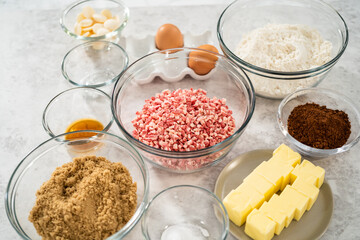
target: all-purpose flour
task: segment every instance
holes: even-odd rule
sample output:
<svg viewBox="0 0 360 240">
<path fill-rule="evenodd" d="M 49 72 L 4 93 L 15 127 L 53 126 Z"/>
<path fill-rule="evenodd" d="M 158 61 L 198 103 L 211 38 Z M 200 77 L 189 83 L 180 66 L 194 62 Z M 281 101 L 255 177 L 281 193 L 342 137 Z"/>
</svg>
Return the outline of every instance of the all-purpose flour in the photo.
<svg viewBox="0 0 360 240">
<path fill-rule="evenodd" d="M 304 25 L 274 24 L 269 24 L 261 28 L 256 29 L 243 36 L 235 52 L 240 58 L 252 64 L 266 69 L 285 72 L 293 72 L 311 69 L 322 65 L 331 60 L 332 43 L 323 39 L 317 30 Z M 285 80 L 263 77 L 248 71 L 247 73 L 253 84 L 256 93 L 266 97 L 282 98 L 291 93 L 299 89 L 314 86 L 320 79 L 320 75 L 296 80 Z"/>
<path fill-rule="evenodd" d="M 269 24 L 261 28 L 256 29 L 245 35 L 239 44 L 236 50 L 237 55 L 244 60 L 252 64 L 266 69 L 289 72 L 305 70 L 323 65 L 331 59 L 331 54 L 332 44 L 328 41 L 324 41 L 320 34 L 317 30 L 304 25 L 274 24 Z"/>
</svg>

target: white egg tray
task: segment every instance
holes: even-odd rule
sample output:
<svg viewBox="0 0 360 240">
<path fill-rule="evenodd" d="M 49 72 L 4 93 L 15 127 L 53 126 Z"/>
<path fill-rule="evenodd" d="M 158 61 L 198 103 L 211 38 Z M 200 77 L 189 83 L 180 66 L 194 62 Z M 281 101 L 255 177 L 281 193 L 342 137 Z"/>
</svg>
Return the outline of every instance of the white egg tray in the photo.
<svg viewBox="0 0 360 240">
<path fill-rule="evenodd" d="M 158 77 L 167 82 L 175 82 L 180 81 L 187 76 L 189 76 L 197 80 L 206 80 L 216 71 L 216 67 L 209 72 L 208 74 L 204 75 L 198 75 L 189 67 L 186 59 L 179 59 L 179 61 L 172 61 L 168 65 L 164 64 L 161 68 L 148 68 L 147 71 L 142 73 L 144 77 L 139 76 L 135 81 L 139 84 L 145 84 L 150 83 L 154 78 Z M 155 46 L 155 35 L 149 35 L 143 38 L 138 38 L 131 36 L 125 37 L 121 37 L 119 41 L 119 45 L 122 46 L 128 55 L 130 64 L 142 57 L 150 53 L 158 51 L 158 50 Z M 190 33 L 184 33 L 184 47 L 190 47 L 195 48 L 201 45 L 208 44 L 214 45 L 211 39 L 211 31 L 207 31 L 199 35 L 194 35 Z M 178 69 L 183 69 L 180 73 Z"/>
</svg>

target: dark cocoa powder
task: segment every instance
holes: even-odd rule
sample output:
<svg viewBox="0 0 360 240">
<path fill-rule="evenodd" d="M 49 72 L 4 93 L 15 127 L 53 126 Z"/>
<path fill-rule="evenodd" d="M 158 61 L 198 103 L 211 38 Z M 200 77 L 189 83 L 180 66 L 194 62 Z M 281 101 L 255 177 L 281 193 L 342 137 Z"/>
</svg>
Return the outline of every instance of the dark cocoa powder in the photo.
<svg viewBox="0 0 360 240">
<path fill-rule="evenodd" d="M 338 110 L 333 110 L 315 103 L 306 103 L 306 104 L 295 107 L 292 111 L 288 119 L 288 130 L 289 134 L 302 143 L 311 147 L 322 149 L 332 149 L 340 147 L 344 145 L 349 137 L 351 132 L 351 125 L 348 116 L 345 112 Z"/>
</svg>

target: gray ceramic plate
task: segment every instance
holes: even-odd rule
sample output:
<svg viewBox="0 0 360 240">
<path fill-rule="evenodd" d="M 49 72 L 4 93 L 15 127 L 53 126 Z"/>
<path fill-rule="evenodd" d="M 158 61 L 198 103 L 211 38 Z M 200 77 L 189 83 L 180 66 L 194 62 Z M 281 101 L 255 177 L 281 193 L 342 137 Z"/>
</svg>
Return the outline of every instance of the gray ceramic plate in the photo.
<svg viewBox="0 0 360 240">
<path fill-rule="evenodd" d="M 310 211 L 305 212 L 300 221 L 293 220 L 289 227 L 284 229 L 279 236 L 275 235 L 273 240 L 287 239 L 296 240 L 310 240 L 319 239 L 325 232 L 330 222 L 333 211 L 333 198 L 331 189 L 326 180 L 325 180 L 322 186 L 317 200 Z M 272 155 L 272 150 L 256 150 L 241 155 L 233 160 L 223 169 L 218 178 L 216 183 L 214 192 L 221 200 L 233 189 L 240 185 L 245 177 L 250 173 L 263 161 L 269 160 Z M 237 226 L 230 221 L 230 231 L 236 238 L 245 240 L 250 239 L 244 232 L 244 225 L 240 227 Z"/>
</svg>

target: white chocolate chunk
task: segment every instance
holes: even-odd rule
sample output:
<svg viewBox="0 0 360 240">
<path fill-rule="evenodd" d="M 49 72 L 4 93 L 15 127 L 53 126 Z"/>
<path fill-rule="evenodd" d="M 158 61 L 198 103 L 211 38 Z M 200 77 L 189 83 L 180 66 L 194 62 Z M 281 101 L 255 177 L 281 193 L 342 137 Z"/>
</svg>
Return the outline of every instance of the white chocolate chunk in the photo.
<svg viewBox="0 0 360 240">
<path fill-rule="evenodd" d="M 100 14 L 95 12 L 94 8 L 87 6 L 83 8 L 82 12 L 77 15 L 76 22 L 74 29 L 75 34 L 80 35 L 87 37 L 95 37 L 103 35 L 115 30 L 122 24 L 118 15 L 113 16 L 110 10 L 106 9 L 102 10 Z"/>
<path fill-rule="evenodd" d="M 100 23 L 104 23 L 107 19 L 104 15 L 95 13 L 95 14 L 92 15 L 92 17 L 96 22 Z"/>
<path fill-rule="evenodd" d="M 90 32 L 86 32 L 82 34 L 83 37 L 87 37 L 90 36 Z"/>
<path fill-rule="evenodd" d="M 96 31 L 98 32 L 94 32 L 99 36 L 104 35 L 110 32 L 108 29 L 104 28 L 100 28 Z"/>
<path fill-rule="evenodd" d="M 91 18 L 91 17 L 95 12 L 93 8 L 89 6 L 86 6 L 84 7 L 82 12 L 85 17 L 87 18 Z"/>
<path fill-rule="evenodd" d="M 79 25 L 82 27 L 89 27 L 93 24 L 93 20 L 89 19 L 85 19 L 81 21 L 80 20 Z"/>
<path fill-rule="evenodd" d="M 100 28 L 104 28 L 104 25 L 100 23 L 95 23 L 92 27 L 92 28 L 95 33 L 97 33 L 97 32 Z"/>
<path fill-rule="evenodd" d="M 115 20 L 116 19 L 109 19 L 104 22 L 104 27 L 111 31 L 115 30 L 116 29 L 120 26 L 120 22 Z"/>
<path fill-rule="evenodd" d="M 91 25 L 90 27 L 84 28 L 82 28 L 83 33 L 84 32 L 88 32 L 94 29 L 93 28 Z"/>
<path fill-rule="evenodd" d="M 78 23 L 83 20 L 87 18 L 82 14 L 84 13 L 79 13 L 77 16 L 77 21 Z"/>
<path fill-rule="evenodd" d="M 82 31 L 82 29 L 80 25 L 81 24 L 76 23 L 75 26 L 74 30 L 75 34 L 80 35 L 81 35 Z"/>
<path fill-rule="evenodd" d="M 112 18 L 112 14 L 110 10 L 106 9 L 105 9 L 101 11 L 101 15 L 105 16 L 107 19 L 111 19 Z"/>
</svg>

